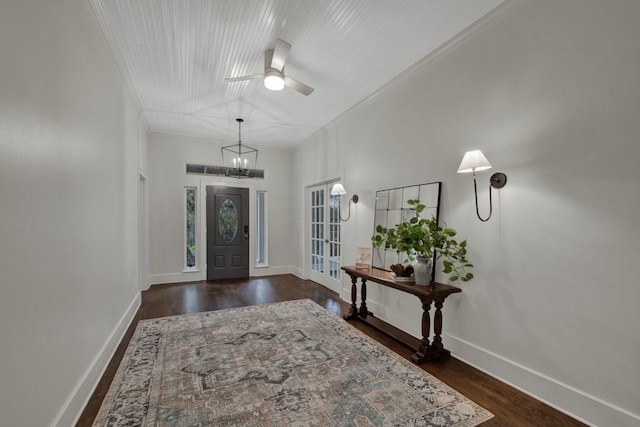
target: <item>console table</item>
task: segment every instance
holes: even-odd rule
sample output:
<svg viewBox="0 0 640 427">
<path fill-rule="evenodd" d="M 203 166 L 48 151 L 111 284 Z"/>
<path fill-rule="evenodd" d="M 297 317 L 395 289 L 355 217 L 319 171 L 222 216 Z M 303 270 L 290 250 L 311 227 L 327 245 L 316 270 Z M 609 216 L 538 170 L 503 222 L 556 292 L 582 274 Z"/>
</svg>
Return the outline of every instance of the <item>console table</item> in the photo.
<svg viewBox="0 0 640 427">
<path fill-rule="evenodd" d="M 421 324 L 422 338 L 415 353 L 410 358 L 416 363 L 437 359 L 450 356 L 450 352 L 444 348 L 441 337 L 442 329 L 442 309 L 444 301 L 450 294 L 461 292 L 461 288 L 435 282 L 428 286 L 418 286 L 413 283 L 395 282 L 388 271 L 375 268 L 363 270 L 350 266 L 346 266 L 341 268 L 350 276 L 352 284 L 351 291 L 351 297 L 352 301 L 350 311 L 342 317 L 346 320 L 366 320 L 368 316 L 373 316 L 372 312 L 368 311 L 366 303 L 366 282 L 370 281 L 414 295 L 420 299 L 423 311 Z M 429 341 L 430 329 L 430 309 L 432 303 L 435 303 L 434 324 L 434 332 L 433 343 Z M 357 281 L 359 277 L 361 281 L 361 295 L 362 301 L 358 309 L 357 304 Z M 404 342 L 411 347 L 416 347 Z"/>
</svg>

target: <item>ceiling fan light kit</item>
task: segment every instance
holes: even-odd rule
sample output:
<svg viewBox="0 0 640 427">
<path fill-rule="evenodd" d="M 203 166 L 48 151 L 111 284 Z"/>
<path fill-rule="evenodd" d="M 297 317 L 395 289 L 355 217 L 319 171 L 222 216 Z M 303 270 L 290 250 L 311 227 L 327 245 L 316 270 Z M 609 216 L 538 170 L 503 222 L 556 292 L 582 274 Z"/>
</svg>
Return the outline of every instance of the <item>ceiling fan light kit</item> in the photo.
<svg viewBox="0 0 640 427">
<path fill-rule="evenodd" d="M 282 90 L 286 86 L 307 96 L 315 90 L 309 86 L 289 77 L 284 75 L 284 66 L 292 45 L 278 38 L 274 48 L 265 51 L 265 68 L 263 74 L 250 75 L 230 78 L 226 78 L 225 81 L 230 82 L 249 80 L 260 78 L 264 78 L 264 86 L 268 89 L 274 91 Z"/>
<path fill-rule="evenodd" d="M 285 85 L 284 79 L 282 73 L 272 69 L 264 73 L 264 86 L 268 89 L 274 91 L 278 91 L 283 89 Z"/>
</svg>

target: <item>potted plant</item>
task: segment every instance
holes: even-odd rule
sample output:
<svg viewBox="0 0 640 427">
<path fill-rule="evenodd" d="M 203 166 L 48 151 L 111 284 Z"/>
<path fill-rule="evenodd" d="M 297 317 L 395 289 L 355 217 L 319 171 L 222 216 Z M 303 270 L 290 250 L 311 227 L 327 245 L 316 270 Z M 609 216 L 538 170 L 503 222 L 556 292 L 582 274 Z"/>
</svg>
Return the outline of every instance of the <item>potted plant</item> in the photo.
<svg viewBox="0 0 640 427">
<path fill-rule="evenodd" d="M 419 216 L 424 210 L 426 206 L 416 199 L 411 199 L 406 202 L 415 210 L 415 215 L 408 220 L 389 228 L 378 225 L 371 239 L 374 247 L 378 248 L 393 249 L 398 253 L 404 253 L 409 261 L 418 260 L 414 270 L 416 284 L 429 285 L 431 281 L 431 263 L 433 259 L 442 259 L 443 272 L 449 275 L 449 280 L 453 282 L 458 280 L 467 281 L 473 279 L 473 274 L 467 270 L 474 266 L 467 260 L 467 240 L 459 241 L 454 239 L 457 233 L 454 229 L 447 227 L 439 227 L 435 218 L 423 218 Z"/>
</svg>

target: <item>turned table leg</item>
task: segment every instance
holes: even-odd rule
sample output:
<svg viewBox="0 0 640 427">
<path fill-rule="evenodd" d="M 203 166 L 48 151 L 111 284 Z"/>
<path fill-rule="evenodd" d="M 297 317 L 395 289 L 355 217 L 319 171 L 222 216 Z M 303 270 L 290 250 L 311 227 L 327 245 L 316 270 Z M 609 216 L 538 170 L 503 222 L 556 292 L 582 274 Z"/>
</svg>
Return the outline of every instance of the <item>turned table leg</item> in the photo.
<svg viewBox="0 0 640 427">
<path fill-rule="evenodd" d="M 366 318 L 369 313 L 367 308 L 366 301 L 367 288 L 366 285 L 366 279 L 362 278 L 361 279 L 361 296 L 362 300 L 359 312 L 360 316 L 364 317 Z"/>
<path fill-rule="evenodd" d="M 358 314 L 357 303 L 356 305 L 357 299 L 357 289 L 356 285 L 357 281 L 357 276 L 350 275 L 352 284 L 351 291 L 351 297 L 352 303 L 349 312 L 342 317 L 346 320 L 356 319 Z"/>
<path fill-rule="evenodd" d="M 434 327 L 434 337 L 431 350 L 436 358 L 450 355 L 450 352 L 443 347 L 441 335 L 442 331 L 442 314 L 443 300 L 439 300 L 435 302 Z"/>
<path fill-rule="evenodd" d="M 422 339 L 420 345 L 418 349 L 411 357 L 412 361 L 419 363 L 423 361 L 427 358 L 431 348 L 429 340 L 430 330 L 430 317 L 429 313 L 430 309 L 431 301 L 426 300 L 421 298 L 422 306 L 423 310 L 421 327 L 422 331 Z"/>
</svg>

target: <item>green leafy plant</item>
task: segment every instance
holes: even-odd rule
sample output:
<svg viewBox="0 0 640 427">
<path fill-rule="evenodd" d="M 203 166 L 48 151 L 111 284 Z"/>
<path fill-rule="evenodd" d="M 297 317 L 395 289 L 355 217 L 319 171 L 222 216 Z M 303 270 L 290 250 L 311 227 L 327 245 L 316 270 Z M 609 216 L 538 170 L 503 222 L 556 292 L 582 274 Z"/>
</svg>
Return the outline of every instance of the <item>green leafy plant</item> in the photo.
<svg viewBox="0 0 640 427">
<path fill-rule="evenodd" d="M 449 275 L 449 281 L 461 280 L 466 282 L 474 278 L 473 274 L 467 270 L 474 266 L 467 260 L 467 240 L 459 241 L 454 239 L 457 233 L 455 229 L 438 226 L 435 218 L 423 218 L 419 216 L 424 210 L 426 206 L 416 199 L 411 199 L 406 202 L 414 209 L 415 215 L 408 220 L 389 228 L 378 225 L 371 239 L 373 246 L 377 248 L 382 247 L 406 254 L 408 261 L 413 261 L 417 256 L 432 259 L 435 253 L 436 259 L 442 259 L 443 272 Z"/>
</svg>

